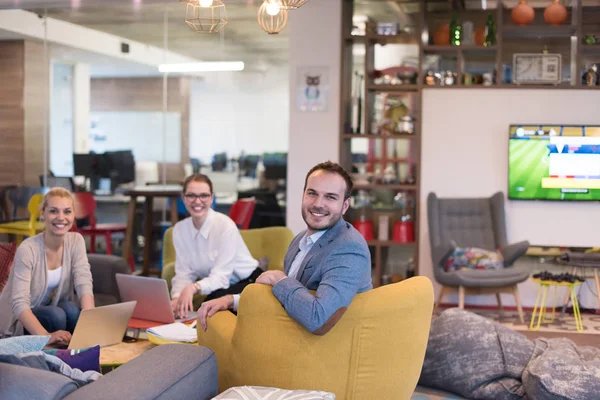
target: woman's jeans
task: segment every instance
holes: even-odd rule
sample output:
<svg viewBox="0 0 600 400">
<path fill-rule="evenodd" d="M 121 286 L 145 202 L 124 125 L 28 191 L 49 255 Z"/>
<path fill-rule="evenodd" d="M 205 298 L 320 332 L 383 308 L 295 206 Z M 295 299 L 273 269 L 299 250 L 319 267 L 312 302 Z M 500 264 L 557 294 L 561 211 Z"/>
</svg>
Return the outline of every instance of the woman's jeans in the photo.
<svg viewBox="0 0 600 400">
<path fill-rule="evenodd" d="M 64 300 L 59 302 L 56 307 L 51 305 L 34 307 L 32 311 L 43 327 L 50 333 L 60 330 L 68 331 L 68 332 L 73 333 L 81 311 L 78 305 L 70 301 Z"/>
</svg>

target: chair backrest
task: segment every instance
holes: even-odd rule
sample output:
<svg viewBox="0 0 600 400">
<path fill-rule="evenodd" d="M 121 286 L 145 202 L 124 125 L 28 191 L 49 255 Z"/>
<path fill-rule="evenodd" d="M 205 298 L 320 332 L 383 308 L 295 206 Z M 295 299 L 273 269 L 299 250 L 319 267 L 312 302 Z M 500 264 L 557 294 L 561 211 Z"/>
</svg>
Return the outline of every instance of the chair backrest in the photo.
<svg viewBox="0 0 600 400">
<path fill-rule="evenodd" d="M 90 227 L 95 227 L 96 223 L 95 210 L 96 212 L 97 204 L 93 194 L 89 192 L 78 192 L 73 194 L 75 202 L 74 206 L 75 210 L 75 218 L 79 220 L 83 219 L 88 218 Z"/>
<path fill-rule="evenodd" d="M 256 200 L 253 198 L 244 198 L 246 199 L 241 199 L 234 202 L 230 209 L 229 213 L 229 217 L 235 222 L 239 229 L 248 229 L 250 224 L 256 203 Z"/>
<path fill-rule="evenodd" d="M 11 242 L 9 243 L 4 243 L 0 244 L 0 292 L 1 292 L 6 283 L 8 279 L 13 260 L 15 255 L 17 246 L 15 242 Z"/>
<path fill-rule="evenodd" d="M 29 213 L 29 230 L 34 230 L 36 222 L 40 219 L 41 215 L 41 206 L 43 201 L 44 195 L 37 193 L 39 194 L 35 194 L 29 199 L 27 208 Z"/>
<path fill-rule="evenodd" d="M 16 220 L 18 215 L 19 209 L 28 209 L 29 200 L 31 199 L 34 194 L 43 194 L 46 189 L 42 187 L 22 186 L 17 186 L 8 190 L 8 198 L 12 204 L 13 207 L 12 212 L 12 219 Z"/>
<path fill-rule="evenodd" d="M 232 385 L 239 386 L 248 384 L 289 389 L 299 388 L 332 392 L 340 399 L 409 399 L 418 382 L 426 350 L 433 306 L 433 289 L 431 281 L 427 277 L 420 276 L 394 284 L 383 286 L 357 295 L 339 321 L 327 334 L 320 336 L 310 333 L 290 317 L 273 294 L 270 287 L 256 284 L 246 287 L 240 301 L 237 320 L 229 350 L 229 357 L 221 353 L 222 349 L 214 347 L 218 361 L 229 358 L 229 364 L 223 366 L 227 373 L 222 375 L 219 370 L 219 385 L 223 376 L 232 378 L 230 382 L 222 382 L 227 386 Z"/>
</svg>

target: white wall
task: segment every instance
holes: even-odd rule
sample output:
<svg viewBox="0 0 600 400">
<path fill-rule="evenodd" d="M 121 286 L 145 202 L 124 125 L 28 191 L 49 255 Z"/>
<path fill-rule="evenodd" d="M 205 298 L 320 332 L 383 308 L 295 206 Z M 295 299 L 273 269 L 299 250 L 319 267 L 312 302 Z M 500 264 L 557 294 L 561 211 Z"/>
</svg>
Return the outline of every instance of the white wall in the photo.
<svg viewBox="0 0 600 400">
<path fill-rule="evenodd" d="M 204 162 L 209 163 L 215 153 L 227 152 L 229 156 L 238 156 L 242 150 L 247 154 L 259 154 L 278 151 L 287 152 L 289 123 L 288 67 L 273 68 L 264 73 L 252 72 L 234 72 L 207 74 L 203 81 L 193 81 L 190 98 L 190 135 L 189 140 L 190 156 L 199 158 Z"/>
<path fill-rule="evenodd" d="M 421 190 L 420 199 L 421 212 L 420 227 L 419 273 L 433 278 L 427 223 L 426 199 L 429 192 L 434 191 L 441 197 L 457 197 L 488 196 L 497 191 L 507 192 L 508 138 L 508 126 L 514 123 L 587 124 L 599 124 L 598 95 L 595 91 L 584 90 L 458 89 L 425 89 L 423 93 L 423 117 Z M 506 201 L 508 241 L 529 240 L 532 245 L 595 246 L 600 244 L 598 229 L 600 225 L 600 205 L 596 203 L 575 203 L 512 201 Z M 519 287 L 524 306 L 534 306 L 537 286 L 529 281 Z M 496 304 L 493 296 L 466 299 L 468 304 Z M 590 295 L 581 301 L 587 307 L 597 307 L 597 301 Z M 455 302 L 456 297 L 449 297 L 442 301 Z"/>
<path fill-rule="evenodd" d="M 317 163 L 329 160 L 337 162 L 339 157 L 340 113 L 340 91 L 341 51 L 340 40 L 342 20 L 342 0 L 308 1 L 300 8 L 291 12 L 288 28 L 290 32 L 290 50 L 289 63 L 290 110 L 287 194 L 287 225 L 295 234 L 306 227 L 301 215 L 301 197 L 305 174 Z M 322 112 L 302 112 L 297 110 L 295 102 L 297 67 L 315 67 L 323 66 L 329 67 L 330 87 L 328 109 Z"/>
<path fill-rule="evenodd" d="M 50 170 L 57 176 L 72 176 L 73 172 L 73 158 L 72 156 L 74 148 L 73 134 L 74 130 L 74 101 L 73 78 L 73 66 L 56 63 L 52 63 L 51 69 L 52 73 L 51 99 L 50 102 L 50 132 L 49 136 L 50 150 L 49 154 L 50 158 Z"/>
</svg>

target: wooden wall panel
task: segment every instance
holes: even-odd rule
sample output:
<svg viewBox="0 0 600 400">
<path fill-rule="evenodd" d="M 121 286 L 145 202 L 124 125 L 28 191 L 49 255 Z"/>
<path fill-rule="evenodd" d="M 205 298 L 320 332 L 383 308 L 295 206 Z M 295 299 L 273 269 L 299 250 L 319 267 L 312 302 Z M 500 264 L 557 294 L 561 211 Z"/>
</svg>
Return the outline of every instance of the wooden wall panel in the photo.
<svg viewBox="0 0 600 400">
<path fill-rule="evenodd" d="M 23 138 L 24 124 L 23 93 L 24 67 L 24 41 L 2 41 L 0 45 L 0 162 L 0 185 L 21 184 L 24 180 L 24 142 Z"/>
<path fill-rule="evenodd" d="M 148 78 L 99 78 L 91 80 L 91 93 L 90 97 L 91 111 L 163 111 L 163 77 L 150 77 Z M 191 83 L 188 78 L 180 77 L 170 77 L 167 83 L 167 109 L 171 112 L 179 112 L 181 116 L 181 163 L 189 163 L 189 126 L 190 104 L 190 91 Z"/>
<path fill-rule="evenodd" d="M 42 42 L 25 41 L 24 54 L 25 71 L 24 78 L 24 161 L 24 183 L 28 185 L 40 185 L 39 176 L 44 173 L 44 151 L 46 151 L 46 164 L 49 165 L 49 140 L 44 143 L 44 118 L 49 121 L 49 111 L 44 111 L 49 103 L 49 91 L 50 87 L 49 74 L 49 63 L 46 63 Z M 47 130 L 49 132 L 48 124 L 46 124 Z"/>
</svg>

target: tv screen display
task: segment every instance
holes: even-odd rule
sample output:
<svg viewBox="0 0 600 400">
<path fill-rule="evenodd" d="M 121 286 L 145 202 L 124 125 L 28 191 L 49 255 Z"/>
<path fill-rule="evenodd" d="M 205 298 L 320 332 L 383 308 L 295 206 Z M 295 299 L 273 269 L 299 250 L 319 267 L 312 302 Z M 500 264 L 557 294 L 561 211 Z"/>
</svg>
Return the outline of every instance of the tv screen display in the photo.
<svg viewBox="0 0 600 400">
<path fill-rule="evenodd" d="M 600 126 L 576 125 L 511 125 L 509 129 L 509 150 L 508 195 L 509 199 L 524 200 L 549 200 L 596 201 L 600 200 Z"/>
</svg>

